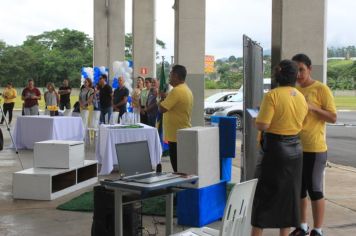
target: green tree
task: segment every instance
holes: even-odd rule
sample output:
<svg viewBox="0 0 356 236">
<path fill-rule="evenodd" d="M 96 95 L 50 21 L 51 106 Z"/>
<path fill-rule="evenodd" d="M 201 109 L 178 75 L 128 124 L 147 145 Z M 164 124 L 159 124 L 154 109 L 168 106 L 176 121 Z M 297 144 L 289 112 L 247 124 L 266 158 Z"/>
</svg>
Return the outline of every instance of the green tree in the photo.
<svg viewBox="0 0 356 236">
<path fill-rule="evenodd" d="M 125 59 L 128 60 L 132 60 L 133 44 L 133 38 L 132 33 L 129 33 L 125 35 Z M 162 40 L 156 39 L 156 45 L 163 49 L 167 48 L 166 47 L 165 43 Z M 156 60 L 159 56 L 159 54 L 157 50 L 156 53 Z"/>
<path fill-rule="evenodd" d="M 79 69 L 84 66 L 92 66 L 92 58 L 93 54 L 92 50 L 93 44 L 92 40 L 84 33 L 79 31 L 66 29 L 60 29 L 47 32 L 34 36 L 28 36 L 22 45 L 13 47 L 0 42 L 0 80 L 2 84 L 7 81 L 12 80 L 16 86 L 24 86 L 29 78 L 34 79 L 36 86 L 45 86 L 47 82 L 53 82 L 58 85 L 66 78 L 73 82 L 72 85 L 79 84 L 80 74 Z"/>
</svg>

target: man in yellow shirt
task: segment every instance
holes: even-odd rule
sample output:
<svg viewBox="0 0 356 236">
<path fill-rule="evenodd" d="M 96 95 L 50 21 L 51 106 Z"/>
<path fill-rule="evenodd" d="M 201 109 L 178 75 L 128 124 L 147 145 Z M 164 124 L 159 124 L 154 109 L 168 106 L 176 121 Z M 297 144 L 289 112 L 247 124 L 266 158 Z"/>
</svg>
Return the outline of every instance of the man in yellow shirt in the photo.
<svg viewBox="0 0 356 236">
<path fill-rule="evenodd" d="M 298 63 L 299 73 L 297 80 L 299 85 L 298 89 L 304 96 L 308 104 L 308 114 L 303 124 L 303 128 L 300 134 L 303 148 L 303 170 L 301 200 L 301 225 L 289 235 L 293 236 L 308 235 L 308 228 L 306 219 L 307 201 L 307 192 L 311 200 L 314 223 L 313 229 L 310 233 L 310 236 L 322 236 L 322 227 L 325 209 L 325 204 L 323 192 L 323 174 L 327 159 L 327 150 L 325 128 L 325 122 L 335 123 L 337 118 L 334 99 L 330 90 L 327 86 L 320 82 L 312 79 L 311 75 L 312 65 L 310 58 L 304 54 L 297 54 L 291 59 Z"/>
<path fill-rule="evenodd" d="M 4 97 L 3 112 L 4 113 L 3 115 L 0 124 L 3 124 L 4 121 L 6 116 L 7 112 L 9 113 L 9 119 L 8 124 L 11 124 L 12 118 L 12 113 L 14 108 L 15 100 L 16 96 L 17 98 L 17 91 L 12 87 L 12 83 L 8 81 L 7 85 L 2 94 L 3 99 Z"/>
<path fill-rule="evenodd" d="M 174 171 L 177 172 L 177 130 L 191 127 L 191 118 L 193 102 L 193 96 L 191 91 L 185 82 L 187 72 L 185 67 L 181 65 L 174 65 L 169 75 L 169 82 L 173 87 L 166 97 L 166 94 L 161 94 L 161 99 L 165 99 L 159 103 L 159 110 L 163 115 L 163 119 L 164 139 L 169 142 L 169 151 L 171 164 Z"/>
</svg>

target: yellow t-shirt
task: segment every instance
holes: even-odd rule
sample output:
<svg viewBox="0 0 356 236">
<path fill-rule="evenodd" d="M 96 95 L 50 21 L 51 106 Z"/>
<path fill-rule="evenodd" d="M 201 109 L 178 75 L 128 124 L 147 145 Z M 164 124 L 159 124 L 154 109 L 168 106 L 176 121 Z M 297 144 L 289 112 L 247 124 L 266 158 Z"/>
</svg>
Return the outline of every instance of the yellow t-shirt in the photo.
<svg viewBox="0 0 356 236">
<path fill-rule="evenodd" d="M 325 121 L 320 119 L 317 114 L 313 112 L 309 112 L 304 122 L 303 127 L 301 134 L 301 139 L 303 147 L 303 152 L 323 152 L 327 151 L 326 138 L 325 125 Z M 315 81 L 314 83 L 309 86 L 304 88 L 298 87 L 298 90 L 304 95 L 307 102 L 315 105 L 318 107 L 336 114 L 336 109 L 332 93 L 328 87 L 319 81 Z"/>
<path fill-rule="evenodd" d="M 4 99 L 4 103 L 11 103 L 15 102 L 16 99 L 15 99 L 17 95 L 17 91 L 13 88 L 5 88 L 3 92 Z M 12 97 L 10 98 L 5 98 L 5 96 L 8 97 Z"/>
<path fill-rule="evenodd" d="M 256 122 L 262 123 L 270 125 L 266 132 L 275 134 L 286 135 L 295 135 L 299 133 L 302 128 L 303 122 L 307 114 L 308 110 L 307 104 L 304 97 L 296 88 L 287 86 L 283 86 L 272 90 L 265 95 L 262 101 L 259 113 L 256 119 Z"/>
<path fill-rule="evenodd" d="M 164 134 L 165 140 L 172 142 L 177 142 L 177 130 L 180 129 L 187 128 L 191 127 L 191 118 L 193 102 L 193 95 L 191 91 L 187 85 L 184 83 L 173 88 L 169 93 L 165 100 L 160 103 L 161 106 L 168 110 L 163 115 L 163 124 Z"/>
</svg>

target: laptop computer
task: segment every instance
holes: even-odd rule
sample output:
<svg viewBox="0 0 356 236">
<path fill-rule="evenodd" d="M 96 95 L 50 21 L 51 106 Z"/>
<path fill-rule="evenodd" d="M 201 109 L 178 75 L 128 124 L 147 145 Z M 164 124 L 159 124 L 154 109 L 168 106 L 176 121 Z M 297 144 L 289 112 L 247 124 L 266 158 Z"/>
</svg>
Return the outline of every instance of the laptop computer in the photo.
<svg viewBox="0 0 356 236">
<path fill-rule="evenodd" d="M 137 141 L 135 142 L 119 143 L 115 145 L 119 170 L 121 177 L 120 179 L 123 180 L 141 183 L 146 183 L 148 184 L 166 180 L 181 177 L 173 173 L 160 173 L 154 172 L 152 168 L 150 154 L 147 141 Z"/>
</svg>

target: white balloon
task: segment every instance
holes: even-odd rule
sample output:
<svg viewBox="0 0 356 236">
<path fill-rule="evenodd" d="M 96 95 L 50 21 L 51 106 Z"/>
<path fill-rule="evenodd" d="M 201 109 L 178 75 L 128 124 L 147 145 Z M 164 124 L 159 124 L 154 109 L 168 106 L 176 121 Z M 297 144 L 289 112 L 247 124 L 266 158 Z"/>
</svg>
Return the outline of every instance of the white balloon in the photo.
<svg viewBox="0 0 356 236">
<path fill-rule="evenodd" d="M 130 73 L 131 75 L 133 71 L 134 70 L 130 67 L 128 68 L 127 68 L 126 72 Z"/>
<path fill-rule="evenodd" d="M 125 81 L 124 86 L 125 84 L 125 86 L 129 91 L 130 95 L 132 91 L 132 86 L 130 85 L 128 81 Z"/>
<path fill-rule="evenodd" d="M 89 71 L 90 67 L 85 67 L 84 70 L 85 73 L 89 75 L 90 71 L 90 69 Z"/>
<path fill-rule="evenodd" d="M 132 88 L 132 83 L 133 83 L 132 79 L 127 79 L 127 81 L 130 85 Z"/>
<path fill-rule="evenodd" d="M 102 66 L 98 69 L 100 69 L 101 74 L 105 74 L 106 72 L 106 67 L 104 66 Z"/>
<path fill-rule="evenodd" d="M 127 72 L 125 72 L 124 75 L 124 77 L 126 80 L 131 79 L 131 74 Z"/>
<path fill-rule="evenodd" d="M 117 74 L 120 67 L 121 67 L 122 63 L 118 61 L 114 61 L 113 64 L 113 70 L 114 74 Z"/>
<path fill-rule="evenodd" d="M 85 80 L 85 78 L 83 77 L 81 77 L 81 85 L 83 85 Z"/>
</svg>

